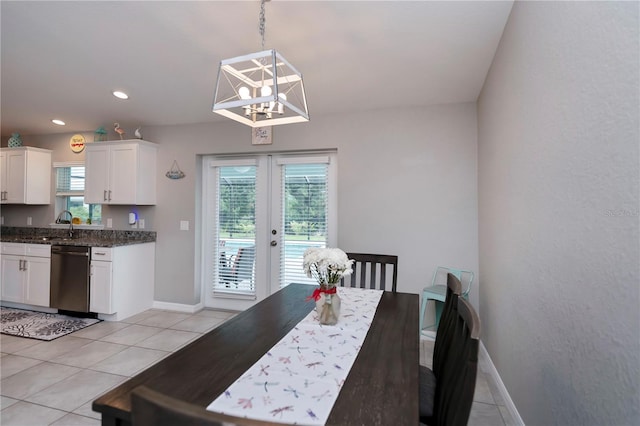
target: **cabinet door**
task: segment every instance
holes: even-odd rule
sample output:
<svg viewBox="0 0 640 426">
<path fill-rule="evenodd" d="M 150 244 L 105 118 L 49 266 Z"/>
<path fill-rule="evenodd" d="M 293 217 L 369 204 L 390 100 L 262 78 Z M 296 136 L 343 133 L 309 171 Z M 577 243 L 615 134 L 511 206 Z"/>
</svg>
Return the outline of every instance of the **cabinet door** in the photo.
<svg viewBox="0 0 640 426">
<path fill-rule="evenodd" d="M 25 257 L 25 284 L 24 303 L 41 306 L 50 307 L 50 276 L 51 262 L 50 258 L 34 257 Z"/>
<path fill-rule="evenodd" d="M 26 188 L 25 184 L 26 180 L 26 151 L 8 151 L 6 159 L 6 187 L 5 189 L 6 193 L 4 203 L 25 203 L 25 192 Z"/>
<path fill-rule="evenodd" d="M 111 147 L 110 158 L 110 181 L 109 189 L 111 190 L 109 203 L 116 204 L 136 204 L 138 164 L 137 160 L 138 148 L 136 144 L 129 144 L 125 145 L 117 145 Z"/>
<path fill-rule="evenodd" d="M 85 163 L 85 190 L 84 195 L 85 199 L 85 203 L 92 204 L 104 204 L 108 203 L 109 178 L 109 147 L 97 144 L 86 148 Z"/>
<path fill-rule="evenodd" d="M 112 278 L 112 262 L 92 261 L 91 264 L 90 289 L 90 312 L 106 314 L 111 314 L 115 313 L 113 309 Z"/>
<path fill-rule="evenodd" d="M 7 189 L 7 161 L 8 153 L 0 150 L 0 191 L 2 194 L 2 202 L 4 202 L 4 193 Z"/>
<path fill-rule="evenodd" d="M 22 256 L 8 255 L 2 255 L 1 266 L 1 276 L 2 280 L 1 285 L 1 299 L 4 301 L 8 301 L 22 303 L 24 299 L 23 290 L 23 282 L 25 274 L 21 269 L 24 259 Z"/>
</svg>

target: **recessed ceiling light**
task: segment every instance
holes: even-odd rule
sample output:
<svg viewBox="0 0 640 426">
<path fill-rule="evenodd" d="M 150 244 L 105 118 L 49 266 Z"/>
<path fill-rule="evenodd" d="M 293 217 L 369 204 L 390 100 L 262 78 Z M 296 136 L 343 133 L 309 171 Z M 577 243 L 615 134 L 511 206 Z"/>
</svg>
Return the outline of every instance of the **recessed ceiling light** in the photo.
<svg viewBox="0 0 640 426">
<path fill-rule="evenodd" d="M 120 99 L 124 99 L 125 100 L 129 98 L 129 96 L 125 93 L 121 91 L 115 91 L 114 90 L 113 95 Z"/>
<path fill-rule="evenodd" d="M 63 121 L 59 119 L 52 119 L 51 121 L 55 124 L 57 125 L 64 126 L 66 123 Z"/>
</svg>

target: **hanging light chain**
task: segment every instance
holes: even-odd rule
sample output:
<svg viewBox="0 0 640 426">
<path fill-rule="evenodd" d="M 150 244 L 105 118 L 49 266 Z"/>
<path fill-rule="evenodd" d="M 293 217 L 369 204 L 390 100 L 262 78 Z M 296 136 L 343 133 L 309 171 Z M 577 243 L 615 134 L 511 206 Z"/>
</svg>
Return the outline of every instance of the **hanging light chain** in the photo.
<svg viewBox="0 0 640 426">
<path fill-rule="evenodd" d="M 262 50 L 264 50 L 265 46 L 265 33 L 266 23 L 265 8 L 265 4 L 267 0 L 261 0 L 261 5 L 259 19 L 259 32 L 261 36 L 261 40 Z"/>
</svg>

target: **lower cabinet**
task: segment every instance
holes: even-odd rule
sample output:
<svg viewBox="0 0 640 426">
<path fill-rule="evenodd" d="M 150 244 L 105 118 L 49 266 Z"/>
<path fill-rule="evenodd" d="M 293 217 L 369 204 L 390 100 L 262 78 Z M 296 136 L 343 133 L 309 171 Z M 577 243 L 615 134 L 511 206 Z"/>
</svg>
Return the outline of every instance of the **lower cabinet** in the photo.
<svg viewBox="0 0 640 426">
<path fill-rule="evenodd" d="M 43 244 L 1 243 L 1 271 L 0 298 L 4 301 L 50 307 L 50 288 L 51 246 Z"/>
<path fill-rule="evenodd" d="M 105 320 L 119 321 L 148 309 L 152 308 L 154 296 L 155 243 L 143 243 L 107 248 L 93 247 L 91 257 L 90 288 L 90 311 L 98 314 L 99 318 Z"/>
<path fill-rule="evenodd" d="M 92 258 L 90 268 L 90 311 L 95 313 L 106 314 L 114 314 L 112 293 L 113 295 L 113 272 L 111 258 L 111 253 L 113 249 L 109 248 L 92 248 Z"/>
</svg>

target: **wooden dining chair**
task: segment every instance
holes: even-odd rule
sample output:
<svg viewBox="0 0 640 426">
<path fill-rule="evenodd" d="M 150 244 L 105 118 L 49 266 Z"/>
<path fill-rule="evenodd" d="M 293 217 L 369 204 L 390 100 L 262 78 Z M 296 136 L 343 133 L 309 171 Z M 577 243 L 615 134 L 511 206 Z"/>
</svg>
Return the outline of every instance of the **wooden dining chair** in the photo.
<svg viewBox="0 0 640 426">
<path fill-rule="evenodd" d="M 353 271 L 351 275 L 341 279 L 340 286 L 355 287 L 386 290 L 390 287 L 391 291 L 395 293 L 397 288 L 397 269 L 398 257 L 394 255 L 371 254 L 359 253 L 346 253 L 348 258 L 355 261 L 352 266 Z M 391 268 L 391 276 L 389 279 L 388 272 Z"/>
<path fill-rule="evenodd" d="M 212 412 L 203 407 L 177 399 L 144 386 L 140 386 L 131 391 L 131 401 L 132 405 L 131 414 L 133 426 L 260 426 L 270 425 L 274 423 L 257 420 L 235 417 Z"/>
<path fill-rule="evenodd" d="M 438 374 L 435 378 L 435 388 L 432 396 L 423 390 L 423 380 L 430 380 L 427 367 L 420 366 L 420 422 L 430 426 L 463 426 L 467 424 L 473 400 L 477 376 L 478 354 L 480 330 L 480 319 L 471 304 L 461 297 L 457 297 L 457 311 L 453 321 L 451 340 L 449 348 L 441 365 Z M 432 413 L 423 412 L 423 408 L 431 403 Z M 425 399 L 432 398 L 432 402 Z"/>
<path fill-rule="evenodd" d="M 432 369 L 420 365 L 419 385 L 420 383 L 419 391 L 420 395 L 419 404 L 421 418 L 431 418 L 433 415 L 433 406 L 435 397 L 436 379 L 441 374 L 443 363 L 446 363 L 446 357 L 449 350 L 455 329 L 455 320 L 457 316 L 457 304 L 461 289 L 460 281 L 452 274 L 448 274 L 446 284 L 447 284 L 446 297 L 442 317 L 442 319 L 439 324 L 434 345 L 432 360 Z"/>
</svg>

